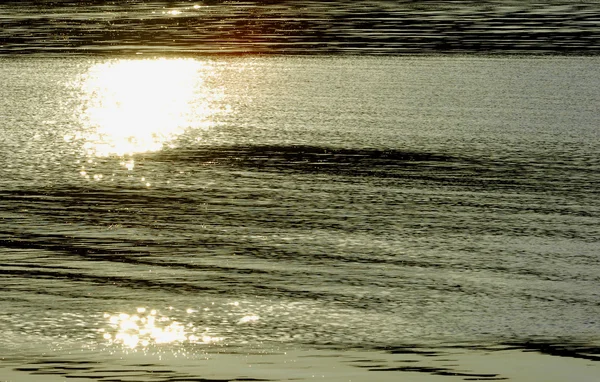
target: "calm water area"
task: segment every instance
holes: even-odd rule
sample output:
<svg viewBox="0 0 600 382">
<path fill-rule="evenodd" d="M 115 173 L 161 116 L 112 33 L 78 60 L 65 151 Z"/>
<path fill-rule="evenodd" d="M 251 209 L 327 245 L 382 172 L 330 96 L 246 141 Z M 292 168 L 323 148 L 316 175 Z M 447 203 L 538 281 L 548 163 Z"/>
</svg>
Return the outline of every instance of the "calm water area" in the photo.
<svg viewBox="0 0 600 382">
<path fill-rule="evenodd" d="M 589 374 L 599 375 L 600 343 L 600 57 L 593 55 L 526 55 L 440 54 L 422 55 L 270 54 L 220 55 L 184 52 L 174 43 L 161 54 L 157 46 L 121 40 L 121 51 L 62 45 L 57 50 L 28 43 L 19 55 L 14 33 L 3 44 L 0 60 L 0 381 L 275 381 L 292 380 L 357 381 L 510 380 L 515 367 L 479 361 L 482 356 L 510 350 L 541 353 L 550 359 L 543 367 L 567 358 L 577 362 L 572 381 L 593 381 Z M 42 31 L 22 22 L 26 9 L 15 5 L 2 7 L 24 34 Z M 90 18 L 116 18 L 117 11 L 102 13 L 103 5 L 89 5 Z M 65 19 L 64 6 L 43 17 Z"/>
</svg>

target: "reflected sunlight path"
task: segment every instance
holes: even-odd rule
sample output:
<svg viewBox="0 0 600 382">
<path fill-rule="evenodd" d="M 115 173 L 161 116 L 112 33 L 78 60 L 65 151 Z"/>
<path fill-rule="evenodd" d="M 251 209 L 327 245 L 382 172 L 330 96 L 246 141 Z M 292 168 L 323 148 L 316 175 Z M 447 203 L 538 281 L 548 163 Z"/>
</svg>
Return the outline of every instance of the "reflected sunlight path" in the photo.
<svg viewBox="0 0 600 382">
<path fill-rule="evenodd" d="M 172 143 L 174 139 L 189 129 L 207 129 L 213 124 L 212 117 L 221 110 L 213 106 L 222 96 L 218 89 L 211 89 L 206 84 L 206 79 L 215 73 L 212 64 L 191 59 L 163 59 L 141 60 L 113 60 L 95 65 L 80 80 L 81 98 L 79 118 L 84 128 L 82 136 L 65 135 L 65 140 L 84 139 L 84 148 L 88 157 L 123 156 L 142 152 L 157 151 Z"/>
</svg>

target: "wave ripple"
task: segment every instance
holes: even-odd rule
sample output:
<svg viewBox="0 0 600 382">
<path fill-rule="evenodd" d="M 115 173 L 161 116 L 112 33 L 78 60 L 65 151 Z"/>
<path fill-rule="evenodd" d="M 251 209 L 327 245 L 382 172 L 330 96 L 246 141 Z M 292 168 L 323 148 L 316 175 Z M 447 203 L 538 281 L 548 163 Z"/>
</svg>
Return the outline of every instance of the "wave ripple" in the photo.
<svg viewBox="0 0 600 382">
<path fill-rule="evenodd" d="M 83 2 L 61 1 L 14 1 L 0 5 L 3 27 L 0 33 L 0 54 L 29 53 L 142 53 L 242 53 L 309 54 L 320 53 L 371 54 L 434 53 L 438 52 L 557 53 L 595 54 L 600 51 L 600 7 L 594 2 L 556 1 L 547 2 L 483 1 L 371 1 L 367 2 L 331 1 L 227 1 L 205 0 L 197 3 L 182 1 L 128 1 L 126 6 L 119 2 L 89 1 Z"/>
</svg>

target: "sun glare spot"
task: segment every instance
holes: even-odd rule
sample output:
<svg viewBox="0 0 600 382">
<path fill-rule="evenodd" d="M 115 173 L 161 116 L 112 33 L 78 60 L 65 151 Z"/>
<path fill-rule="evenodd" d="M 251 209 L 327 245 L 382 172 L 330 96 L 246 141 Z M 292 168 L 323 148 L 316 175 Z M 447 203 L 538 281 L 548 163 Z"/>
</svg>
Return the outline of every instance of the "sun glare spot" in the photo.
<svg viewBox="0 0 600 382">
<path fill-rule="evenodd" d="M 208 344 L 223 341 L 224 337 L 217 337 L 210 334 L 207 327 L 203 333 L 198 335 L 193 334 L 201 330 L 191 323 L 184 325 L 173 318 L 162 315 L 153 310 L 148 313 L 145 308 L 137 308 L 137 315 L 131 315 L 123 313 L 111 315 L 112 314 L 105 314 L 109 328 L 102 328 L 97 331 L 102 333 L 102 338 L 109 343 L 121 345 L 128 348 L 146 347 L 152 345 L 179 343 L 189 342 L 190 343 L 201 343 Z"/>
<path fill-rule="evenodd" d="M 207 129 L 213 125 L 213 115 L 225 111 L 213 105 L 218 93 L 217 89 L 211 89 L 206 84 L 206 79 L 214 74 L 214 69 L 211 65 L 192 59 L 147 59 L 145 60 L 113 60 L 93 66 L 82 79 L 81 84 L 82 96 L 80 118 L 84 127 L 84 149 L 89 156 L 101 157 L 112 155 L 124 155 L 159 150 L 190 129 Z M 65 141 L 72 141 L 78 137 L 64 136 Z M 181 11 L 169 11 L 177 15 Z"/>
<path fill-rule="evenodd" d="M 240 324 L 252 322 L 255 322 L 259 320 L 259 316 L 255 315 L 249 315 L 241 318 L 238 322 Z"/>
</svg>

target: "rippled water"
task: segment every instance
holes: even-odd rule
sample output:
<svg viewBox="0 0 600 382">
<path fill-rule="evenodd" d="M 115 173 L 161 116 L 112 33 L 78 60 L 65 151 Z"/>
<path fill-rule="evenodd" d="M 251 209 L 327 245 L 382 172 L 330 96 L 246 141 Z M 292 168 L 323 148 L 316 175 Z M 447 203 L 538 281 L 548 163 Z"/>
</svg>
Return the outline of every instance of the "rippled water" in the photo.
<svg viewBox="0 0 600 382">
<path fill-rule="evenodd" d="M 187 54 L 194 53 L 232 53 L 321 54 L 326 53 L 367 54 L 435 53 L 440 52 L 597 54 L 600 49 L 600 8 L 597 2 L 568 0 L 536 1 L 393 1 L 389 0 L 355 1 L 219 1 L 147 1 L 131 0 L 126 2 L 106 1 L 13 1 L 0 3 L 0 54 L 33 53 L 108 53 L 112 54 L 135 53 Z"/>
<path fill-rule="evenodd" d="M 599 360 L 600 116 L 599 34 L 600 8 L 594 2 L 466 1 L 203 1 L 34 1 L 0 3 L 0 366 L 0 381 L 158 381 L 403 380 L 595 381 Z M 539 359 L 520 351 L 544 353 Z"/>
<path fill-rule="evenodd" d="M 52 376 L 104 380 L 256 380 L 309 379 L 318 372 L 333 380 L 380 378 L 400 372 L 490 380 L 503 378 L 511 371 L 497 364 L 490 372 L 477 372 L 447 363 L 449 349 L 527 348 L 554 355 L 597 360 L 599 338 L 600 138 L 598 58 L 386 57 L 252 57 L 123 59 L 90 57 L 12 57 L 0 59 L 0 256 L 0 363 L 9 380 Z M 247 371 L 232 370 L 230 356 Z"/>
</svg>

